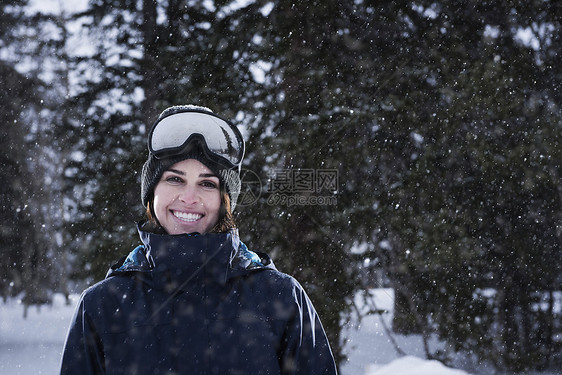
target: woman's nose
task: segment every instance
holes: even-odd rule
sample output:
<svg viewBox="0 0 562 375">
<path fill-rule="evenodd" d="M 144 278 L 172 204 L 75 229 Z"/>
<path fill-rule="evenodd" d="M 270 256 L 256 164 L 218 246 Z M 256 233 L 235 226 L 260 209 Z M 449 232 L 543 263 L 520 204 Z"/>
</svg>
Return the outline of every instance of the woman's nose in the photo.
<svg viewBox="0 0 562 375">
<path fill-rule="evenodd" d="M 179 199 L 183 202 L 189 204 L 197 203 L 197 196 L 195 188 L 191 186 L 185 186 L 181 191 L 179 195 Z"/>
</svg>

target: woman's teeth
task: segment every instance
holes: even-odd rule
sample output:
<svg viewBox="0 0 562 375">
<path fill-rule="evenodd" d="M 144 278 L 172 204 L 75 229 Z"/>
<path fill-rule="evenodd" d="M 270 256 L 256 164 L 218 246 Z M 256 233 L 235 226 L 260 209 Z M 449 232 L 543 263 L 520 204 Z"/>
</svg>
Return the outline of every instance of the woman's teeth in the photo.
<svg viewBox="0 0 562 375">
<path fill-rule="evenodd" d="M 173 215 L 179 219 L 183 221 L 189 222 L 193 222 L 199 220 L 202 216 L 201 214 L 189 213 L 181 212 L 177 211 L 173 211 Z"/>
</svg>

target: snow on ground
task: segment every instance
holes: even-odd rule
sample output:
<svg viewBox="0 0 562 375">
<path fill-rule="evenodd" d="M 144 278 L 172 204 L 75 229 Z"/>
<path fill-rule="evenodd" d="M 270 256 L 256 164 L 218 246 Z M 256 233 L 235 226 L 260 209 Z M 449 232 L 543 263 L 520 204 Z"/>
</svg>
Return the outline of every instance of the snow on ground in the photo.
<svg viewBox="0 0 562 375">
<path fill-rule="evenodd" d="M 453 369 L 444 366 L 441 362 L 434 360 L 426 360 L 413 356 L 405 356 L 379 368 L 375 368 L 368 370 L 374 366 L 368 364 L 366 374 L 371 375 L 388 375 L 405 374 L 428 375 L 463 375 L 468 373 L 461 370 Z"/>
<path fill-rule="evenodd" d="M 341 366 L 341 375 L 384 375 L 391 374 L 395 375 L 406 374 L 457 375 L 468 374 L 464 371 L 447 368 L 441 362 L 424 360 L 425 354 L 423 348 L 423 343 L 420 335 L 393 335 L 394 343 L 390 339 L 385 326 L 391 330 L 394 304 L 394 291 L 390 289 L 373 289 L 369 293 L 373 303 L 367 307 L 364 302 L 363 295 L 359 292 L 355 297 L 355 304 L 360 312 L 364 313 L 369 310 L 385 311 L 381 314 L 368 315 L 359 321 L 354 318 L 344 326 L 343 335 L 348 338 L 344 352 L 349 360 Z M 435 349 L 439 343 L 435 340 L 430 341 L 431 349 Z M 395 345 L 399 347 L 406 355 L 402 356 L 397 352 Z"/>
<path fill-rule="evenodd" d="M 41 306 L 39 310 L 36 306 L 29 307 L 27 319 L 23 318 L 24 307 L 17 300 L 11 299 L 5 304 L 0 299 L 0 374 L 7 375 L 48 375 L 57 373 L 63 345 L 78 296 L 74 296 L 67 307 L 63 295 L 56 295 L 51 306 Z"/>
<path fill-rule="evenodd" d="M 6 303 L 0 302 L 0 375 L 52 375 L 57 374 L 64 341 L 78 296 L 72 296 L 70 305 L 66 305 L 63 297 L 57 294 L 51 306 L 33 307 L 29 309 L 27 318 L 23 319 L 23 306 L 15 300 L 10 300 Z M 345 331 L 350 339 L 345 349 L 349 359 L 342 367 L 341 375 L 398 375 L 407 374 L 430 375 L 467 375 L 464 371 L 448 368 L 439 362 L 425 360 L 420 338 L 416 336 L 396 336 L 396 342 L 407 355 L 401 357 L 397 354 L 386 333 L 382 324 L 380 315 L 373 315 L 362 320 L 360 324 L 354 319 L 346 325 Z M 377 309 L 388 310 L 381 317 L 388 324 L 392 318 L 393 294 L 392 289 L 377 289 L 372 291 Z M 356 300 L 360 309 L 365 309 L 359 295 Z"/>
<path fill-rule="evenodd" d="M 58 0 L 31 0 L 28 7 L 29 12 L 33 13 L 40 12 L 44 14 L 60 14 L 63 10 L 68 13 L 74 13 L 86 10 L 88 5 L 88 0 L 68 0 L 64 1 Z"/>
</svg>

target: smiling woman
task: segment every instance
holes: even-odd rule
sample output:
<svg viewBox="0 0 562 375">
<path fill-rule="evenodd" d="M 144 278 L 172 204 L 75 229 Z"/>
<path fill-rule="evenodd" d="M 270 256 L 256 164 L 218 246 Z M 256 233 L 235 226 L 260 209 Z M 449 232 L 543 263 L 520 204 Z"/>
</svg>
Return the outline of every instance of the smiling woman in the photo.
<svg viewBox="0 0 562 375">
<path fill-rule="evenodd" d="M 166 109 L 151 128 L 148 141 L 149 155 L 142 171 L 141 187 L 142 203 L 146 206 L 148 220 L 140 221 L 138 229 L 142 244 L 110 268 L 106 279 L 86 290 L 82 295 L 67 337 L 60 374 L 336 374 L 336 369 L 332 353 L 323 328 L 315 309 L 303 288 L 294 278 L 277 270 L 267 254 L 251 251 L 240 239 L 232 216 L 240 189 L 240 166 L 244 153 L 244 142 L 238 129 L 206 108 L 193 106 L 179 106 Z"/>
<path fill-rule="evenodd" d="M 198 160 L 188 159 L 175 164 L 163 174 L 162 178 L 155 188 L 154 193 L 154 210 L 156 218 L 168 234 L 197 233 L 204 234 L 210 231 L 218 223 L 221 201 L 219 185 L 219 178 L 211 170 Z"/>
</svg>

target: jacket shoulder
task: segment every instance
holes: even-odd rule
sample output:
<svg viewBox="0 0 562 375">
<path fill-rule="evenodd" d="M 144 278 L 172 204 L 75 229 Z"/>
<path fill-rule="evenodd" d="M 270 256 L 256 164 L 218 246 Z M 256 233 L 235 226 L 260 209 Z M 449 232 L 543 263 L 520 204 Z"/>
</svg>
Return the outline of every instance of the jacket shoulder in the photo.
<svg viewBox="0 0 562 375">
<path fill-rule="evenodd" d="M 89 287 L 82 292 L 81 299 L 86 306 L 96 306 L 110 304 L 112 301 L 117 302 L 128 297 L 131 293 L 133 289 L 137 286 L 138 282 L 134 276 L 134 274 L 126 274 L 122 275 L 116 275 L 100 281 Z"/>
<path fill-rule="evenodd" d="M 294 301 L 296 296 L 304 293 L 304 289 L 298 281 L 292 276 L 273 268 L 267 268 L 255 271 L 245 276 L 246 283 L 253 285 L 255 289 L 259 290 L 261 293 L 269 295 L 268 299 L 277 299 L 290 301 Z"/>
</svg>

